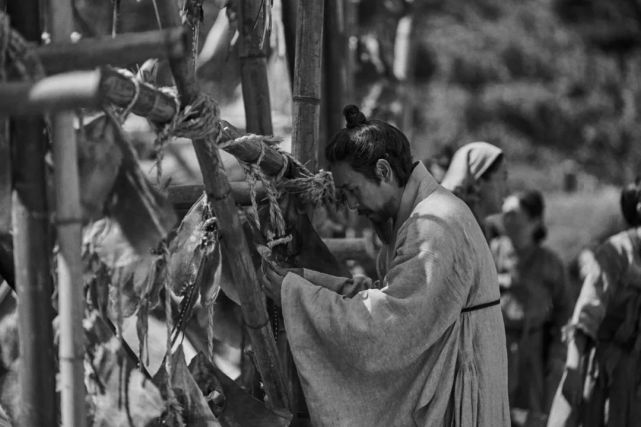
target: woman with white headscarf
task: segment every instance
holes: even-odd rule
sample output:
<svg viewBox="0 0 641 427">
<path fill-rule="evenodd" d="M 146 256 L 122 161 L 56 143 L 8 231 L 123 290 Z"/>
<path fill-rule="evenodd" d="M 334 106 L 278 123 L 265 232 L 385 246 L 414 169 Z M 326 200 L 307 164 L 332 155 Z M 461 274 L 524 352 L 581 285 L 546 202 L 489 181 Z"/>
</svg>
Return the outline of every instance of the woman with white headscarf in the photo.
<svg viewBox="0 0 641 427">
<path fill-rule="evenodd" d="M 502 200 L 506 195 L 507 169 L 505 163 L 503 152 L 500 148 L 486 142 L 472 142 L 461 147 L 457 150 L 443 179 L 441 185 L 452 192 L 467 203 L 479 222 L 483 223 L 487 216 L 501 212 Z"/>
</svg>

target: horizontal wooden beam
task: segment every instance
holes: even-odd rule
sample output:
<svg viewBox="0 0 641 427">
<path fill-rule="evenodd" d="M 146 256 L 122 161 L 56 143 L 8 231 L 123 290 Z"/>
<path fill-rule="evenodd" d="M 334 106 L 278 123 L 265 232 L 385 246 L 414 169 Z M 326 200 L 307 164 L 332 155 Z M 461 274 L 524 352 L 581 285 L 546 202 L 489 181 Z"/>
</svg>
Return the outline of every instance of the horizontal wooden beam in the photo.
<svg viewBox="0 0 641 427">
<path fill-rule="evenodd" d="M 0 116 L 16 116 L 39 115 L 46 112 L 69 110 L 81 107 L 95 107 L 99 106 L 100 72 L 96 71 L 75 71 L 44 78 L 36 82 L 16 82 L 0 84 Z"/>
<path fill-rule="evenodd" d="M 136 84 L 132 79 L 116 69 L 109 67 L 104 67 L 94 71 L 79 71 L 56 74 L 32 83 L 10 83 L 0 84 L 0 116 L 12 116 L 35 115 L 48 112 L 87 107 L 95 108 L 104 103 L 110 103 L 119 107 L 127 107 L 135 100 L 130 111 L 161 125 L 173 119 L 177 106 L 174 98 L 149 84 L 141 83 Z M 267 176 L 278 176 L 285 167 L 283 177 L 293 178 L 310 173 L 297 164 L 292 162 L 282 153 L 277 148 L 252 139 L 243 139 L 244 133 L 225 121 L 221 121 L 223 135 L 221 148 L 243 162 L 254 163 L 262 156 L 260 167 Z M 224 143 L 240 138 L 229 145 Z"/>
<path fill-rule="evenodd" d="M 141 62 L 150 58 L 156 58 L 160 59 L 181 57 L 188 52 L 188 38 L 183 27 L 177 27 L 164 30 L 122 34 L 113 37 L 82 39 L 75 43 L 54 43 L 35 48 L 35 53 L 40 59 L 47 74 L 54 74 L 74 70 L 85 70 L 108 64 L 114 66 L 125 66 Z"/>
<path fill-rule="evenodd" d="M 15 82 L 0 84 L 0 115 L 16 116 L 37 115 L 48 112 L 85 108 L 96 108 L 106 102 L 121 107 L 127 107 L 136 98 L 131 109 L 133 113 L 147 117 L 156 122 L 164 123 L 170 121 L 176 110 L 176 104 L 173 98 L 149 85 L 141 83 L 137 84 L 130 78 L 110 67 L 104 67 L 99 70 L 89 71 L 75 71 L 53 75 L 34 82 Z"/>
<path fill-rule="evenodd" d="M 126 107 L 133 101 L 136 96 L 136 86 L 138 86 L 138 95 L 131 109 L 134 114 L 147 118 L 156 123 L 162 124 L 171 121 L 176 112 L 176 103 L 174 98 L 152 86 L 144 83 L 136 83 L 116 69 L 109 67 L 101 67 L 101 73 L 100 94 L 104 101 L 120 107 Z"/>
</svg>

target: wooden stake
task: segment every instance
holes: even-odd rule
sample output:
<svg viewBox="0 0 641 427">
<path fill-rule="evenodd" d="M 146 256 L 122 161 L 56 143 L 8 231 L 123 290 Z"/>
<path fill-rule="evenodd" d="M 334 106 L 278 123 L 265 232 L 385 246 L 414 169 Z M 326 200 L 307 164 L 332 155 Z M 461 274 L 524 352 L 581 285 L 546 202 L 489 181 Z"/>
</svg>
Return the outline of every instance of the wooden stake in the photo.
<svg viewBox="0 0 641 427">
<path fill-rule="evenodd" d="M 54 424 L 56 419 L 55 375 L 53 342 L 51 293 L 52 289 L 50 260 L 51 254 L 49 219 L 46 193 L 45 168 L 46 142 L 43 137 L 44 124 L 42 118 L 30 118 L 13 121 L 11 134 L 14 155 L 13 164 L 17 166 L 13 169 L 14 192 L 12 202 L 15 274 L 18 297 L 18 325 L 20 340 L 21 367 L 20 376 L 20 412 L 18 424 L 24 426 L 42 426 Z M 40 39 L 40 24 L 39 1 L 35 0 L 10 1 L 7 8 L 13 27 L 27 39 L 37 43 Z"/>
<path fill-rule="evenodd" d="M 84 371 L 84 338 L 83 321 L 85 304 L 84 299 L 82 251 L 82 214 L 78 168 L 78 155 L 73 113 L 62 111 L 52 116 L 52 127 L 54 174 L 56 193 L 56 211 L 57 237 L 59 249 L 57 270 L 58 274 L 59 346 L 59 387 L 61 394 L 61 425 L 68 427 L 82 427 L 86 426 Z M 61 42 L 68 40 L 73 30 L 73 21 L 71 0 L 52 0 L 49 4 L 49 15 L 51 34 L 54 41 Z"/>
<path fill-rule="evenodd" d="M 218 149 L 211 139 L 193 140 L 194 147 L 200 166 L 207 196 L 219 223 L 222 249 L 227 256 L 234 260 L 232 264 L 232 277 L 238 288 L 244 320 L 248 328 L 257 367 L 261 375 L 268 402 L 273 408 L 287 408 L 288 404 L 286 390 L 281 372 L 275 343 L 266 310 L 264 295 L 260 288 L 234 201 L 231 196 L 231 189 L 223 168 Z M 193 70 L 186 59 L 174 59 L 169 62 L 181 97 L 182 105 L 188 105 L 197 99 L 199 92 Z M 165 0 L 159 4 L 162 25 L 166 27 L 174 27 L 180 25 L 178 11 L 174 2 Z"/>
<path fill-rule="evenodd" d="M 239 52 L 241 75 L 241 81 L 246 121 L 246 128 L 247 132 L 265 135 L 273 135 L 273 129 L 271 115 L 270 96 L 267 76 L 266 57 L 266 48 L 269 43 L 269 32 L 264 30 L 270 12 L 268 2 L 262 2 L 251 0 L 241 0 L 239 6 L 239 13 L 240 35 Z"/>
<path fill-rule="evenodd" d="M 292 150 L 293 156 L 312 171 L 316 171 L 318 162 L 318 154 L 317 150 L 319 133 L 322 54 L 322 45 L 324 10 L 324 1 L 312 0 L 301 0 L 298 5 L 296 36 L 296 47 L 293 96 L 293 117 Z"/>
<path fill-rule="evenodd" d="M 122 34 L 112 38 L 83 39 L 75 43 L 69 42 L 68 37 L 52 44 L 36 48 L 35 53 L 40 59 L 47 74 L 53 74 L 73 70 L 91 69 L 102 65 L 109 64 L 113 66 L 125 66 L 141 62 L 149 58 L 156 58 L 160 59 L 180 57 L 187 54 L 187 36 L 182 27 L 158 31 L 152 31 L 136 33 Z"/>
</svg>

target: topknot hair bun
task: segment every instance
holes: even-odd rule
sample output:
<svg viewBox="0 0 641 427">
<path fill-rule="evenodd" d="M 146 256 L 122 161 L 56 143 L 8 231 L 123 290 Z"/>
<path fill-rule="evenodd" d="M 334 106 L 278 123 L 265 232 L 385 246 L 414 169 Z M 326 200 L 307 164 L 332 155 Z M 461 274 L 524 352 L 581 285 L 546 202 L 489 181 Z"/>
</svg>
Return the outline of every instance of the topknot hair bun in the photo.
<svg viewBox="0 0 641 427">
<path fill-rule="evenodd" d="M 359 109 L 356 105 L 348 105 L 344 107 L 343 112 L 346 122 L 346 128 L 351 129 L 359 126 L 367 122 L 367 118 Z"/>
</svg>

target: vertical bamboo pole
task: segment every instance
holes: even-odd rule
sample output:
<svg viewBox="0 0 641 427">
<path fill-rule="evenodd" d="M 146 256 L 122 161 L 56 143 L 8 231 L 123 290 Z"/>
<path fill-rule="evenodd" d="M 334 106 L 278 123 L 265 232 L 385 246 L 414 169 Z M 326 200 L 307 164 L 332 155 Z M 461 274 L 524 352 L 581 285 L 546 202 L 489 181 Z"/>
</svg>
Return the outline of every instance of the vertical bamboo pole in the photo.
<svg viewBox="0 0 641 427">
<path fill-rule="evenodd" d="M 203 177 L 206 194 L 218 220 L 221 239 L 222 250 L 232 261 L 232 277 L 238 289 L 244 321 L 247 325 L 254 352 L 257 368 L 262 378 L 269 405 L 275 408 L 288 408 L 288 396 L 279 364 L 276 346 L 266 310 L 264 295 L 260 288 L 248 247 L 231 193 L 231 188 L 225 173 L 217 146 L 209 139 L 193 140 L 193 144 Z M 193 68 L 190 67 L 188 58 L 170 59 L 170 66 L 179 91 L 182 105 L 186 106 L 198 98 L 199 91 Z M 176 4 L 171 0 L 162 0 L 159 4 L 162 26 L 168 28 L 181 25 Z"/>
<path fill-rule="evenodd" d="M 50 264 L 49 217 L 46 194 L 45 167 L 46 142 L 43 137 L 43 119 L 38 117 L 12 121 L 11 137 L 14 142 L 13 173 L 14 187 L 12 205 L 15 274 L 18 299 L 18 326 L 20 341 L 20 353 L 22 361 L 20 376 L 20 404 L 19 426 L 45 426 L 55 424 L 56 416 L 55 385 L 55 372 L 53 346 L 51 293 L 52 289 Z M 38 43 L 40 39 L 40 9 L 38 0 L 16 0 L 8 2 L 8 11 L 15 29 L 23 35 L 26 40 Z"/>
<path fill-rule="evenodd" d="M 356 99 L 354 84 L 354 75 L 356 67 L 357 44 L 358 38 L 358 18 L 357 13 L 359 0 L 344 0 L 344 10 L 345 36 L 347 40 L 347 46 L 345 63 L 346 71 L 346 93 L 345 97 L 348 101 L 348 103 L 358 103 Z"/>
<path fill-rule="evenodd" d="M 326 81 L 324 90 L 325 98 L 324 102 L 326 117 L 326 138 L 322 138 L 319 142 L 318 152 L 320 166 L 325 167 L 324 150 L 326 139 L 330 138 L 344 126 L 344 121 L 342 111 L 347 99 L 347 72 L 348 40 L 346 34 L 344 11 L 345 7 L 344 0 L 326 0 L 325 38 L 325 62 L 324 66 Z"/>
<path fill-rule="evenodd" d="M 252 0 L 241 0 L 239 6 L 239 18 L 240 28 L 239 51 L 241 75 L 241 81 L 246 121 L 246 128 L 247 132 L 265 135 L 272 135 L 273 131 L 266 61 L 266 48 L 269 43 L 269 32 L 264 30 L 270 12 L 268 2 L 259 2 Z"/>
<path fill-rule="evenodd" d="M 58 264 L 58 303 L 60 322 L 59 358 L 62 426 L 71 427 L 82 427 L 86 425 L 84 375 L 84 335 L 82 324 L 84 309 L 81 250 L 82 240 L 82 230 L 80 196 L 77 159 L 77 149 L 72 112 L 59 112 L 52 117 L 53 156 L 54 162 L 54 179 L 56 191 L 56 211 L 57 235 L 59 247 Z M 51 0 L 49 7 L 51 35 L 54 42 L 67 42 L 73 30 L 73 20 L 71 0 Z"/>
<path fill-rule="evenodd" d="M 320 113 L 320 103 L 322 60 L 322 46 L 324 11 L 324 1 L 314 0 L 300 0 L 298 6 L 296 33 L 296 46 L 293 95 L 293 117 L 292 150 L 293 155 L 313 172 L 317 170 L 318 160 L 318 144 Z"/>
<path fill-rule="evenodd" d="M 295 56 L 296 32 L 296 23 L 297 7 L 299 0 L 281 0 L 282 16 L 282 21 L 284 32 L 286 49 L 287 63 L 289 74 L 290 82 L 293 87 Z"/>
<path fill-rule="evenodd" d="M 413 126 L 413 84 L 415 48 L 415 37 L 413 37 L 415 30 L 414 17 L 411 8 L 398 22 L 395 40 L 393 70 L 394 74 L 398 81 L 397 93 L 401 104 L 401 115 L 398 121 L 399 126 L 412 142 Z"/>
<path fill-rule="evenodd" d="M 0 118 L 0 232 L 9 233 L 11 226 L 11 156 L 9 140 L 9 121 L 5 118 Z M 4 55 L 0 55 L 0 84 L 6 80 L 5 69 L 5 63 L 6 59 Z M 0 14 L 0 29 L 10 24 L 8 16 L 4 14 Z M 8 40 L 0 40 L 0 43 L 5 43 L 5 46 L 0 45 L 0 52 L 4 52 L 9 42 Z M 0 11 L 4 11 L 4 0 L 0 0 Z"/>
</svg>

